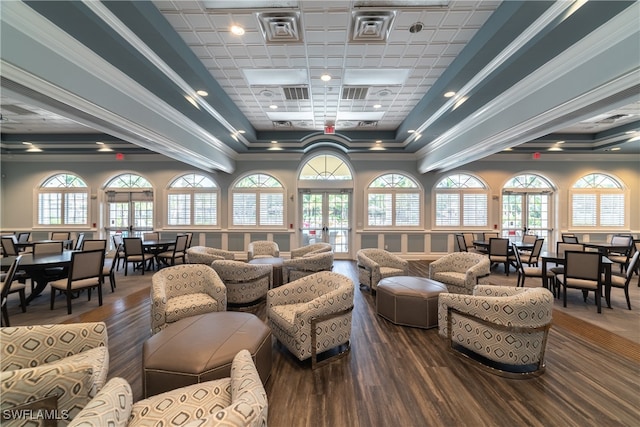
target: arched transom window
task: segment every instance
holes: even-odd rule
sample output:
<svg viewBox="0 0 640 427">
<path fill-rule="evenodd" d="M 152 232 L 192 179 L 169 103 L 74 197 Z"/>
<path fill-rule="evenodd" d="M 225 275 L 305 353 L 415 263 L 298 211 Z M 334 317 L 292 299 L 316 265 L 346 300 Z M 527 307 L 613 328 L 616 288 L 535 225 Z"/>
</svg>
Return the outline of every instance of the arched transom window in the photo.
<svg viewBox="0 0 640 427">
<path fill-rule="evenodd" d="M 38 190 L 38 212 L 37 223 L 40 225 L 88 225 L 88 210 L 89 190 L 85 182 L 79 177 L 75 175 L 67 173 L 61 173 L 50 177 L 44 182 Z"/>
<path fill-rule="evenodd" d="M 487 227 L 488 191 L 485 185 L 477 178 L 471 175 L 463 173 L 457 173 L 443 177 L 435 186 L 435 227 Z"/>
<path fill-rule="evenodd" d="M 367 225 L 372 226 L 419 226 L 421 222 L 422 191 L 418 184 L 411 178 L 403 174 L 395 173 L 389 173 L 375 178 L 367 189 Z"/>
<path fill-rule="evenodd" d="M 168 217 L 167 222 L 169 226 L 183 226 L 187 225 L 200 226 L 213 226 L 218 225 L 218 189 L 216 184 L 208 177 L 204 175 L 195 173 L 187 173 L 175 179 L 170 183 L 168 191 L 167 200 L 168 205 L 167 210 Z"/>
<path fill-rule="evenodd" d="M 134 235 L 154 228 L 154 199 L 153 188 L 150 182 L 145 178 L 137 174 L 129 173 L 125 173 L 115 177 L 109 181 L 105 187 L 105 191 L 107 204 L 107 227 L 110 233 L 128 228 L 134 231 Z"/>
<path fill-rule="evenodd" d="M 622 227 L 626 226 L 625 194 L 622 183 L 608 175 L 600 173 L 593 173 L 582 177 L 571 188 L 571 225 L 576 228 L 587 227 Z"/>
<path fill-rule="evenodd" d="M 232 220 L 234 226 L 252 226 L 263 227 L 284 226 L 284 189 L 281 183 L 273 177 L 267 174 L 257 173 L 241 178 L 235 185 L 232 192 Z"/>
<path fill-rule="evenodd" d="M 352 176 L 347 164 L 339 158 L 333 155 L 318 155 L 308 160 L 300 172 L 299 179 L 304 180 L 351 180 Z"/>
</svg>

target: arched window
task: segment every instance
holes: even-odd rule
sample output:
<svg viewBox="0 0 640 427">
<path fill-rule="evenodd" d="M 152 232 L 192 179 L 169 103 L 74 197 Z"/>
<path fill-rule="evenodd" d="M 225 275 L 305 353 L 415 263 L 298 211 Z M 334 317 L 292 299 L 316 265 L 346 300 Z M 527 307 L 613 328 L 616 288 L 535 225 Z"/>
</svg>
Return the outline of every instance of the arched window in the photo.
<svg viewBox="0 0 640 427">
<path fill-rule="evenodd" d="M 367 189 L 367 226 L 398 226 L 402 227 L 417 226 L 421 225 L 421 200 L 422 192 L 418 184 L 411 178 L 405 175 L 397 173 L 389 173 L 375 178 Z"/>
<path fill-rule="evenodd" d="M 576 228 L 587 227 L 624 227 L 626 223 L 625 194 L 622 184 L 614 178 L 608 175 L 600 173 L 594 173 L 581 177 L 571 188 L 571 225 Z"/>
<path fill-rule="evenodd" d="M 488 189 L 479 179 L 471 175 L 463 173 L 447 175 L 439 181 L 435 187 L 435 227 L 486 227 L 488 223 Z"/>
<path fill-rule="evenodd" d="M 144 231 L 154 230 L 154 197 L 153 188 L 150 182 L 142 176 L 131 173 L 125 173 L 111 179 L 105 187 L 107 206 L 106 228 L 111 233 L 129 229 L 133 232 L 132 236 L 138 235 Z"/>
<path fill-rule="evenodd" d="M 79 177 L 75 175 L 67 173 L 60 173 L 47 179 L 38 190 L 38 216 L 37 221 L 38 225 L 88 225 L 88 210 L 89 190 L 85 182 Z"/>
<path fill-rule="evenodd" d="M 300 172 L 299 179 L 304 180 L 351 180 L 352 176 L 348 166 L 339 158 L 333 155 L 327 154 L 322 154 L 314 157 L 308 160 Z"/>
<path fill-rule="evenodd" d="M 545 239 L 545 245 L 553 228 L 553 222 L 552 207 L 554 187 L 547 179 L 539 175 L 531 173 L 523 173 L 508 180 L 502 190 L 502 205 L 501 228 L 504 236 L 520 236 L 524 234 L 532 234 Z"/>
<path fill-rule="evenodd" d="M 170 226 L 213 226 L 218 225 L 218 190 L 216 185 L 209 177 L 195 173 L 187 173 L 173 180 L 169 186 L 167 200 L 168 205 L 167 210 L 168 218 L 166 223 Z"/>
<path fill-rule="evenodd" d="M 245 177 L 238 180 L 233 189 L 232 194 L 232 220 L 234 226 L 284 226 L 284 189 L 282 185 L 278 180 L 267 174 L 257 173 Z"/>
</svg>

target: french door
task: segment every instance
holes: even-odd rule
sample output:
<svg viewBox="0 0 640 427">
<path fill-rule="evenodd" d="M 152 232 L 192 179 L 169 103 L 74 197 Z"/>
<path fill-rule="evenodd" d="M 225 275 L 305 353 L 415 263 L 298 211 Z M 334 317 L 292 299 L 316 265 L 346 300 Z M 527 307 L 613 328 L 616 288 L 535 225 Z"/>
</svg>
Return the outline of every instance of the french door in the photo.
<svg viewBox="0 0 640 427">
<path fill-rule="evenodd" d="M 135 237 L 142 236 L 143 232 L 153 230 L 153 198 L 146 192 L 107 192 L 106 215 L 106 226 L 105 228 L 110 242 L 112 234 L 121 233 L 127 237 Z"/>
<path fill-rule="evenodd" d="M 321 191 L 315 190 L 301 193 L 300 199 L 301 219 L 300 235 L 301 245 L 311 244 L 321 242 L 331 243 L 336 258 L 349 258 L 351 243 L 350 210 L 351 200 L 351 192 L 345 192 Z"/>
<path fill-rule="evenodd" d="M 551 197 L 552 193 L 547 191 L 539 192 L 519 192 L 503 191 L 502 212 L 502 232 L 504 237 L 508 237 L 514 240 L 520 240 L 523 234 L 533 234 L 545 239 L 545 246 L 548 242 L 552 231 L 551 216 Z"/>
</svg>

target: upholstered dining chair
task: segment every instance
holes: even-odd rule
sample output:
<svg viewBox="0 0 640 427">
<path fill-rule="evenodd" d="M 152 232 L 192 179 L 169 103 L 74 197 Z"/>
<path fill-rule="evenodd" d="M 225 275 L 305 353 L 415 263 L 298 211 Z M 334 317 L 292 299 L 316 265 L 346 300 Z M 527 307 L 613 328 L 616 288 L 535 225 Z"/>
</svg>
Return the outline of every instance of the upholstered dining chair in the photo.
<svg viewBox="0 0 640 427">
<path fill-rule="evenodd" d="M 36 243 L 33 245 L 32 252 L 34 257 L 43 256 L 54 254 L 61 254 L 64 250 L 62 241 L 58 241 L 56 242 L 50 242 Z M 67 276 L 67 267 L 53 267 L 47 268 L 44 271 L 45 276 L 49 278 L 49 280 L 57 280 L 63 278 Z"/>
<path fill-rule="evenodd" d="M 455 235 L 456 241 L 459 251 L 460 252 L 465 252 L 480 253 L 473 245 L 473 240 L 470 246 L 466 237 L 465 238 L 465 234 L 471 234 L 469 233 L 465 233 L 463 234 L 457 234 Z"/>
<path fill-rule="evenodd" d="M 562 238 L 562 242 L 572 244 L 577 244 L 580 242 L 579 241 L 578 237 L 574 234 L 570 233 L 563 233 L 561 237 Z"/>
<path fill-rule="evenodd" d="M 612 274 L 611 279 L 611 288 L 619 288 L 624 290 L 626 300 L 628 309 L 631 310 L 630 298 L 629 293 L 629 286 L 633 276 L 636 270 L 640 264 L 640 251 L 635 251 L 634 255 L 631 258 L 625 271 L 625 274 Z M 639 275 L 638 284 L 640 287 L 640 277 Z M 605 278 L 603 277 L 600 279 L 604 282 Z"/>
<path fill-rule="evenodd" d="M 563 291 L 563 306 L 567 307 L 567 292 L 569 288 L 578 289 L 582 290 L 585 303 L 589 291 L 594 291 L 597 308 L 597 312 L 601 314 L 602 277 L 601 279 L 602 265 L 602 257 L 599 252 L 565 251 L 565 263 L 563 272 L 555 275 L 558 288 Z"/>
<path fill-rule="evenodd" d="M 516 246 L 517 245 L 513 245 L 513 255 L 518 275 L 517 279 L 516 286 L 520 287 L 524 287 L 525 282 L 526 278 L 530 277 L 534 277 L 539 278 L 544 281 L 543 276 L 542 268 L 537 266 L 531 266 L 529 265 L 525 266 L 521 258 L 521 255 Z M 546 287 L 546 285 L 542 282 L 542 286 Z M 538 240 L 542 243 L 542 238 Z"/>
<path fill-rule="evenodd" d="M 267 322 L 276 338 L 300 361 L 311 359 L 312 368 L 317 368 L 345 354 L 349 349 L 354 301 L 354 285 L 352 280 L 342 274 L 326 271 L 320 271 L 268 291 L 266 308 L 267 314 Z M 318 363 L 318 354 L 346 344 L 346 349 Z"/>
<path fill-rule="evenodd" d="M 263 241 L 258 241 L 250 242 L 248 246 L 248 251 L 247 253 L 249 261 L 255 258 L 275 257 L 279 257 L 279 247 L 277 243 L 273 241 L 261 240 Z"/>
<path fill-rule="evenodd" d="M 530 250 L 518 250 L 517 246 L 513 244 L 513 250 L 510 259 L 515 260 L 514 252 L 518 252 L 522 264 L 526 264 L 528 266 L 538 266 L 539 262 L 539 258 L 541 253 L 544 242 L 544 238 L 536 238 L 532 243 L 534 247 Z"/>
<path fill-rule="evenodd" d="M 101 250 L 106 251 L 107 240 L 103 239 L 89 239 L 84 241 L 81 250 L 86 251 L 97 250 Z M 115 272 L 115 268 L 117 263 L 115 259 L 111 261 L 111 266 L 103 266 L 102 277 L 108 277 L 110 283 L 111 291 L 114 292 L 116 287 Z"/>
<path fill-rule="evenodd" d="M 157 334 L 169 324 L 181 319 L 195 315 L 211 312 L 226 311 L 227 307 L 227 289 L 217 273 L 209 266 L 198 264 L 183 264 L 164 268 L 155 273 L 152 278 L 151 295 L 151 334 Z"/>
<path fill-rule="evenodd" d="M 85 233 L 78 233 L 76 239 L 75 245 L 74 246 L 74 250 L 81 250 L 83 245 L 83 242 L 85 238 Z"/>
<path fill-rule="evenodd" d="M 356 253 L 358 272 L 358 277 L 360 284 L 367 286 L 372 292 L 376 292 L 379 281 L 387 277 L 408 275 L 408 261 L 392 253 L 382 249 L 374 248 L 361 249 Z"/>
<path fill-rule="evenodd" d="M 158 260 L 162 262 L 166 265 L 175 265 L 177 260 L 181 260 L 183 264 L 186 262 L 186 252 L 188 241 L 189 236 L 185 234 L 177 235 L 175 243 L 172 250 L 166 251 L 160 253 L 156 256 Z"/>
<path fill-rule="evenodd" d="M 510 243 L 508 239 L 502 238 L 489 238 L 489 247 L 488 254 L 492 267 L 496 264 L 504 264 L 505 274 L 509 276 L 510 267 L 511 263 L 509 259 L 509 253 Z"/>
<path fill-rule="evenodd" d="M 620 268 L 620 273 L 624 272 L 628 265 L 635 249 L 633 242 L 633 236 L 629 235 L 612 235 L 610 242 L 611 244 L 616 245 L 626 246 L 626 250 L 621 251 L 617 250 L 618 251 L 613 250 L 608 252 L 607 256 L 614 264 L 619 264 Z"/>
<path fill-rule="evenodd" d="M 448 293 L 441 293 L 438 298 L 438 317 L 439 335 L 446 339 L 451 350 L 456 354 L 474 361 L 478 366 L 495 374 L 512 378 L 525 378 L 542 374 L 545 369 L 545 354 L 548 332 L 552 324 L 553 296 L 547 288 L 508 287 L 485 285 L 479 285 L 474 288 L 473 295 L 464 295 Z"/>
<path fill-rule="evenodd" d="M 135 269 L 139 268 L 142 270 L 142 274 L 144 275 L 148 262 L 153 263 L 154 258 L 153 254 L 144 251 L 141 238 L 134 237 L 132 238 L 123 238 L 125 274 L 126 277 L 128 274 L 128 264 L 132 263 Z"/>
<path fill-rule="evenodd" d="M 119 269 L 119 265 L 122 260 L 124 265 L 124 259 L 125 255 L 124 250 L 124 243 L 122 234 L 117 233 L 112 236 L 112 240 L 114 249 L 114 254 L 113 261 L 115 264 L 116 271 Z"/>
<path fill-rule="evenodd" d="M 11 236 L 1 236 L 1 242 L 4 256 L 18 256 L 19 252 L 16 246 L 16 240 L 15 236 L 11 235 Z"/>
<path fill-rule="evenodd" d="M 2 276 L 0 277 L 2 288 L 0 291 L 2 318 L 2 326 L 10 326 L 10 323 L 8 309 L 8 295 L 14 293 L 18 293 L 22 312 L 26 312 L 26 296 L 25 291 L 26 285 L 23 283 L 16 282 L 16 276 L 18 272 L 21 256 L 17 256 L 10 265 L 6 273 L 2 273 Z"/>
<path fill-rule="evenodd" d="M 68 314 L 72 314 L 72 298 L 81 290 L 86 290 L 88 295 L 88 300 L 91 301 L 91 290 L 95 288 L 98 294 L 99 306 L 102 306 L 103 300 L 102 296 L 103 270 L 105 253 L 104 248 L 100 250 L 73 252 L 67 278 L 50 282 L 51 290 L 51 310 L 53 310 L 57 291 L 66 296 Z"/>
</svg>

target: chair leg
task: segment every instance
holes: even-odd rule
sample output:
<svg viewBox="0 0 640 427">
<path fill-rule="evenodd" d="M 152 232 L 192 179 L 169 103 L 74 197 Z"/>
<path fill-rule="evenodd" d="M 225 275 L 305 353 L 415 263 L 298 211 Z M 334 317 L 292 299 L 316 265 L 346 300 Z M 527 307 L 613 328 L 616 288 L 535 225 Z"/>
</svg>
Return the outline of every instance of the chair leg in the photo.
<svg viewBox="0 0 640 427">
<path fill-rule="evenodd" d="M 72 297 L 71 292 L 66 292 L 67 306 L 67 310 L 69 315 L 72 314 Z"/>
<path fill-rule="evenodd" d="M 98 295 L 99 306 L 102 306 L 103 302 L 102 288 L 102 284 L 100 282 L 97 287 Z"/>
<path fill-rule="evenodd" d="M 50 308 L 52 310 L 54 309 L 55 297 L 56 292 L 55 288 L 51 288 Z"/>
<path fill-rule="evenodd" d="M 114 292 L 116 287 L 115 274 L 115 273 L 112 269 L 109 276 L 110 284 L 112 292 Z"/>
<path fill-rule="evenodd" d="M 1 309 L 2 313 L 2 317 L 3 323 L 2 321 L 2 326 L 9 327 L 10 325 L 8 311 L 8 309 L 5 300 L 5 304 L 3 304 Z"/>
<path fill-rule="evenodd" d="M 630 298 L 629 294 L 628 285 L 624 290 L 627 303 L 628 309 L 631 310 Z"/>
<path fill-rule="evenodd" d="M 26 299 L 25 290 L 23 289 L 22 288 L 19 292 L 19 296 L 21 309 L 24 314 L 26 311 Z"/>
</svg>

